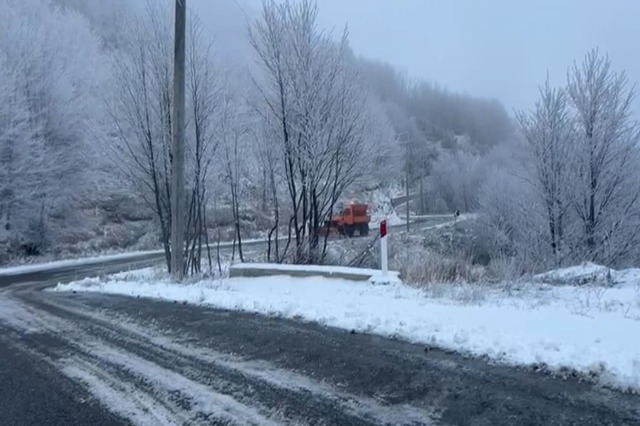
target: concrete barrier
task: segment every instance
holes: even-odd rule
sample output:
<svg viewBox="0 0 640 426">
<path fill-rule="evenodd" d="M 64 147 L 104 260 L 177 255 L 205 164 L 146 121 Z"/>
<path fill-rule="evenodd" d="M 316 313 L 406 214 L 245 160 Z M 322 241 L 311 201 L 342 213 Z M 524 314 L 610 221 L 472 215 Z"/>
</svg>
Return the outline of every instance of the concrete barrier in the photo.
<svg viewBox="0 0 640 426">
<path fill-rule="evenodd" d="M 310 277 L 321 277 L 354 281 L 369 281 L 373 278 L 379 276 L 381 272 L 380 270 L 346 267 L 327 266 L 321 265 L 291 265 L 271 264 L 241 263 L 230 266 L 229 275 L 232 278 L 240 278 L 238 277 L 250 278 L 270 276 L 286 276 L 303 278 Z M 397 278 L 399 274 L 396 272 L 389 272 L 390 277 Z"/>
</svg>

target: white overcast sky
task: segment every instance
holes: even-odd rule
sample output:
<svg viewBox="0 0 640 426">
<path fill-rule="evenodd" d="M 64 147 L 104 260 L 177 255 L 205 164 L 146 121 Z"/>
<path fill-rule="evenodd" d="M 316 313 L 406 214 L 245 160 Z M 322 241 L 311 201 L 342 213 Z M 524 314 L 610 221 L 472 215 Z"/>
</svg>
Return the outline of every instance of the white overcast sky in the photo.
<svg viewBox="0 0 640 426">
<path fill-rule="evenodd" d="M 565 81 L 567 68 L 575 59 L 580 60 L 589 49 L 596 47 L 611 57 L 615 70 L 625 70 L 633 83 L 640 80 L 640 0 L 318 0 L 322 27 L 340 30 L 348 23 L 351 44 L 356 53 L 388 62 L 415 78 L 423 78 L 471 95 L 497 98 L 504 102 L 508 109 L 528 107 L 535 101 L 538 87 L 544 80 L 548 69 L 553 84 L 561 84 Z M 208 23 L 220 29 L 220 34 L 239 34 L 244 32 L 244 18 L 238 4 L 249 14 L 260 8 L 261 0 L 192 0 L 191 4 Z"/>
</svg>

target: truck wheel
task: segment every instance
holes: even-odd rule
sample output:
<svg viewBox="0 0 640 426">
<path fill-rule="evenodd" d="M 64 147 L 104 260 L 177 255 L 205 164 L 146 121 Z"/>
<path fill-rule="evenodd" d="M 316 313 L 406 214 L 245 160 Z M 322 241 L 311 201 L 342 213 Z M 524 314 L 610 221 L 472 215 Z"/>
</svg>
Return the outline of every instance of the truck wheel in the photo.
<svg viewBox="0 0 640 426">
<path fill-rule="evenodd" d="M 362 224 L 360 228 L 360 235 L 363 236 L 368 236 L 369 232 L 369 228 L 368 224 Z"/>
<path fill-rule="evenodd" d="M 346 235 L 349 237 L 353 237 L 354 235 L 354 230 L 355 232 L 354 226 L 347 226 L 345 227 Z"/>
</svg>

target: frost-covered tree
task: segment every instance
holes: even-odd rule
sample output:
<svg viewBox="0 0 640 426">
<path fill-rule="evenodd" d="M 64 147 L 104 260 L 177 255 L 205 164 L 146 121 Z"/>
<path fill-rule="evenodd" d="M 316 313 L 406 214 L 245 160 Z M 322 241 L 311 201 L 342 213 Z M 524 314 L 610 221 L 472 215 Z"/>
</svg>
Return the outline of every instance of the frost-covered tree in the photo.
<svg viewBox="0 0 640 426">
<path fill-rule="evenodd" d="M 168 10 L 152 5 L 149 1 L 146 16 L 133 18 L 127 27 L 127 45 L 114 53 L 113 95 L 108 101 L 115 137 L 113 144 L 117 164 L 124 177 L 128 179 L 156 215 L 168 265 L 170 261 L 169 245 L 171 224 L 170 191 L 170 165 L 172 93 L 172 67 L 171 62 L 172 42 L 170 27 L 170 17 Z"/>
<path fill-rule="evenodd" d="M 126 31 L 123 31 L 127 16 L 135 11 L 136 2 L 129 0 L 53 0 L 54 3 L 64 8 L 76 11 L 85 16 L 89 21 L 95 33 L 99 38 L 102 46 L 110 49 L 122 46 L 125 41 Z"/>
<path fill-rule="evenodd" d="M 251 28 L 250 37 L 263 73 L 256 78 L 258 89 L 262 95 L 263 106 L 259 108 L 269 116 L 267 123 L 274 125 L 272 135 L 275 147 L 280 153 L 281 169 L 286 179 L 291 210 L 290 227 L 293 231 L 296 261 L 319 261 L 324 255 L 324 247 L 320 252 L 317 231 L 327 217 L 331 215 L 338 200 L 347 188 L 354 183 L 363 171 L 363 162 L 368 156 L 364 130 L 366 111 L 366 97 L 358 83 L 356 72 L 350 64 L 346 32 L 336 45 L 331 35 L 320 31 L 317 26 L 318 5 L 312 0 L 278 2 L 270 0 L 264 2 L 262 16 Z"/>
<path fill-rule="evenodd" d="M 441 212 L 452 212 L 458 210 L 465 212 L 476 211 L 477 197 L 480 187 L 484 181 L 487 165 L 479 156 L 464 151 L 452 152 L 440 150 L 438 157 L 432 165 L 429 182 L 431 186 L 431 192 L 435 205 L 431 207 Z"/>
<path fill-rule="evenodd" d="M 398 181 L 401 177 L 404 159 L 397 131 L 384 103 L 380 102 L 372 93 L 368 94 L 364 117 L 365 123 L 363 127 L 365 146 L 362 155 L 360 166 L 362 170 L 358 180 L 360 188 L 372 189 Z"/>
<path fill-rule="evenodd" d="M 492 174 L 480 194 L 480 204 L 488 235 L 505 236 L 494 248 L 525 261 L 530 270 L 590 260 L 614 266 L 635 265 L 640 261 L 640 154 L 638 148 L 638 126 L 631 113 L 632 92 L 624 74 L 612 71 L 609 60 L 592 50 L 580 65 L 576 64 L 569 70 L 567 89 L 552 89 L 547 82 L 540 90 L 540 99 L 532 111 L 519 114 L 518 119 L 523 146 L 504 167 L 503 174 Z"/>
<path fill-rule="evenodd" d="M 221 173 L 224 184 L 228 189 L 230 196 L 234 233 L 232 259 L 235 259 L 236 247 L 240 261 L 244 260 L 242 248 L 241 215 L 240 208 L 249 187 L 254 186 L 258 178 L 251 153 L 252 148 L 260 152 L 259 148 L 254 145 L 256 141 L 253 128 L 256 120 L 250 113 L 245 99 L 239 88 L 234 90 L 227 90 L 221 100 L 221 111 L 218 130 L 218 135 L 221 145 L 220 161 L 221 165 Z"/>
<path fill-rule="evenodd" d="M 556 264 L 562 264 L 565 247 L 566 231 L 569 224 L 571 209 L 573 205 L 573 184 L 572 177 L 575 173 L 575 167 L 572 163 L 575 146 L 574 141 L 573 122 L 568 108 L 566 94 L 563 89 L 553 89 L 547 80 L 540 90 L 540 98 L 532 112 L 518 114 L 517 120 L 530 157 L 533 168 L 529 182 L 535 189 L 545 209 L 548 226 L 548 235 L 547 240 Z"/>
<path fill-rule="evenodd" d="M 415 117 L 410 115 L 398 105 L 393 103 L 387 103 L 385 107 L 386 113 L 395 133 L 394 138 L 387 138 L 385 144 L 388 150 L 383 160 L 395 168 L 386 175 L 388 180 L 391 176 L 398 181 L 404 181 L 405 190 L 414 191 L 413 187 L 415 182 L 419 182 L 420 204 L 422 210 L 426 206 L 423 184 L 430 171 L 430 167 L 433 159 L 435 146 L 420 129 L 418 121 Z"/>
<path fill-rule="evenodd" d="M 41 252 L 48 241 L 57 240 L 61 230 L 73 221 L 76 229 L 81 225 L 74 214 L 91 193 L 90 165 L 96 162 L 89 135 L 96 118 L 102 113 L 98 94 L 99 72 L 88 73 L 87 69 L 100 69 L 101 56 L 98 43 L 85 18 L 77 13 L 52 6 L 48 1 L 32 0 L 27 2 L 7 1 L 0 3 L 0 14 L 3 18 L 3 24 L 0 28 L 0 63 L 7 74 L 4 84 L 13 90 L 3 91 L 8 97 L 0 101 L 4 105 L 16 107 L 16 116 L 10 119 L 8 126 L 14 129 L 5 134 L 1 150 L 7 176 L 0 185 L 11 192 L 4 207 L 5 228 L 13 228 L 15 239 L 21 239 L 30 252 Z M 7 137 L 21 127 L 23 133 Z"/>
<path fill-rule="evenodd" d="M 10 231 L 15 221 L 15 212 L 17 205 L 24 203 L 23 195 L 35 193 L 38 183 L 37 176 L 31 176 L 37 169 L 40 146 L 36 137 L 37 130 L 30 121 L 29 105 L 24 93 L 19 89 L 20 73 L 19 69 L 7 66 L 6 59 L 0 60 L 0 73 L 3 77 L 0 82 L 0 223 L 5 231 Z"/>
<path fill-rule="evenodd" d="M 545 238 L 547 231 L 544 208 L 539 201 L 538 194 L 533 186 L 527 184 L 517 175 L 521 170 L 507 169 L 499 167 L 495 167 L 488 171 L 487 179 L 483 183 L 478 196 L 481 214 L 480 221 L 482 231 L 480 237 L 484 244 L 488 245 L 494 260 L 509 259 L 515 263 L 519 273 L 529 272 L 547 266 L 549 248 Z"/>
<path fill-rule="evenodd" d="M 114 74 L 112 85 L 114 94 L 109 100 L 109 107 L 115 138 L 111 141 L 120 171 L 132 184 L 155 214 L 168 266 L 170 262 L 171 196 L 171 160 L 173 82 L 171 9 L 149 1 L 145 13 L 135 17 L 127 27 L 127 44 L 113 54 Z M 214 176 L 212 170 L 218 145 L 219 108 L 222 86 L 220 75 L 216 73 L 210 44 L 202 34 L 199 22 L 195 16 L 190 19 L 191 25 L 187 40 L 187 148 L 186 179 L 187 187 L 187 241 L 188 246 L 186 267 L 193 273 L 200 272 L 203 248 L 208 248 L 208 235 L 206 229 L 207 188 Z"/>
<path fill-rule="evenodd" d="M 203 34 L 202 24 L 197 16 L 192 16 L 189 22 L 189 36 L 187 70 L 186 76 L 188 116 L 190 120 L 187 124 L 187 185 L 189 189 L 188 202 L 187 239 L 186 237 L 187 257 L 186 267 L 193 273 L 200 273 L 203 256 L 203 251 L 206 247 L 209 270 L 213 268 L 207 226 L 207 208 L 210 201 L 211 187 L 217 184 L 215 180 L 215 162 L 221 140 L 217 130 L 220 126 L 220 115 L 225 112 L 220 110 L 224 105 L 225 90 L 229 91 L 221 77 L 222 73 L 215 65 L 213 46 Z"/>
<path fill-rule="evenodd" d="M 639 243 L 640 184 L 638 170 L 640 166 L 638 154 L 639 129 L 637 123 L 632 117 L 631 107 L 634 94 L 624 73 L 612 71 L 610 60 L 594 50 L 589 53 L 581 64 L 574 64 L 569 73 L 567 89 L 576 124 L 576 149 L 573 154 L 576 162 L 576 212 L 582 225 L 582 239 L 585 258 L 598 261 L 615 262 L 627 256 Z"/>
</svg>

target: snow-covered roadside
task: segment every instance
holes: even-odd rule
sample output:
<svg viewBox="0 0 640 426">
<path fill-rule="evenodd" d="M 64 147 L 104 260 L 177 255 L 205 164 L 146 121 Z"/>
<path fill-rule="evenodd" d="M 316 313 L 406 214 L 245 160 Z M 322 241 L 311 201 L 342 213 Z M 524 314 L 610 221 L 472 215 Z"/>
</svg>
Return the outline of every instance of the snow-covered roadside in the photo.
<svg viewBox="0 0 640 426">
<path fill-rule="evenodd" d="M 0 276 L 31 273 L 44 271 L 61 268 L 90 264 L 103 261 L 106 262 L 126 259 L 162 253 L 162 250 L 152 250 L 150 251 L 144 251 L 128 252 L 115 254 L 111 254 L 99 256 L 86 257 L 75 259 L 64 260 L 41 263 L 0 268 Z"/>
<path fill-rule="evenodd" d="M 640 392 L 640 298 L 640 288 L 635 284 L 627 283 L 614 288 L 555 287 L 539 283 L 508 295 L 497 291 L 488 291 L 480 303 L 466 304 L 445 298 L 428 298 L 422 291 L 399 284 L 382 286 L 329 279 L 276 277 L 206 281 L 177 285 L 148 269 L 115 275 L 104 279 L 88 279 L 55 287 L 55 291 L 83 291 L 155 298 L 308 320 L 331 326 L 388 336 L 392 335 L 415 342 L 451 349 L 516 365 L 543 365 L 551 369 L 568 368 L 597 377 L 604 384 Z"/>
<path fill-rule="evenodd" d="M 565 268 L 554 270 L 535 276 L 534 281 L 543 283 L 561 285 L 576 285 L 581 286 L 585 285 L 606 286 L 622 286 L 636 283 L 640 283 L 640 269 L 634 269 L 616 270 L 589 262 L 585 262 L 582 264 Z"/>
<path fill-rule="evenodd" d="M 103 262 L 107 263 L 112 261 L 129 259 L 134 260 L 138 257 L 143 257 L 151 255 L 158 255 L 164 253 L 160 248 L 159 250 L 135 251 L 78 258 L 74 259 L 62 260 L 48 262 L 29 264 L 0 268 L 0 276 L 9 276 L 19 274 L 23 274 L 46 271 L 62 268 L 87 265 Z M 255 239 L 242 239 L 243 244 L 247 245 L 266 242 L 266 239 L 259 238 Z M 228 248 L 233 246 L 233 242 L 221 242 L 219 248 Z M 213 248 L 218 247 L 214 245 Z"/>
</svg>

